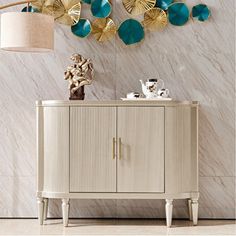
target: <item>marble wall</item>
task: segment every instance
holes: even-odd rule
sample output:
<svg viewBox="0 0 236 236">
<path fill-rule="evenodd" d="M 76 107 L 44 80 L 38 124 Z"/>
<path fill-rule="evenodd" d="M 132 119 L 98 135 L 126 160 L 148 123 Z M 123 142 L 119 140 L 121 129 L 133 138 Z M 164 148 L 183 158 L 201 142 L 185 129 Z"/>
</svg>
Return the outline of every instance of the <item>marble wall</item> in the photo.
<svg viewBox="0 0 236 236">
<path fill-rule="evenodd" d="M 0 52 L 0 203 L 0 217 L 33 217 L 37 215 L 35 195 L 36 156 L 35 151 L 35 99 L 68 99 L 67 83 L 63 79 L 63 71 L 70 62 L 69 58 L 72 53 L 78 52 L 87 57 L 91 57 L 94 63 L 96 72 L 94 84 L 86 88 L 86 99 L 102 100 L 107 99 L 118 99 L 130 91 L 140 91 L 139 79 L 144 79 L 153 77 L 162 78 L 171 92 L 172 97 L 182 100 L 197 100 L 201 102 L 200 113 L 199 152 L 200 184 L 200 218 L 235 218 L 235 212 L 235 142 L 235 46 L 235 0 L 185 0 L 190 7 L 199 2 L 203 2 L 209 5 L 213 15 L 208 22 L 202 23 L 191 20 L 184 27 L 175 27 L 170 25 L 162 32 L 147 32 L 145 41 L 139 45 L 128 47 L 124 46 L 117 36 L 113 41 L 103 44 L 99 44 L 91 37 L 84 40 L 77 38 L 70 33 L 70 29 L 61 25 L 55 26 L 55 52 L 48 54 L 29 54 Z M 164 201 L 148 200 L 92 200 L 86 200 L 80 201 L 72 200 L 71 217 L 164 217 Z M 121 4 L 120 0 L 113 1 L 114 11 L 112 16 L 117 24 L 122 20 L 128 17 Z M 186 201 L 175 201 L 174 217 L 187 217 Z M 50 203 L 50 216 L 61 216 L 60 202 L 55 200 Z M 12 1 L 0 0 L 0 4 Z M 89 13 L 87 8 L 85 15 Z"/>
</svg>

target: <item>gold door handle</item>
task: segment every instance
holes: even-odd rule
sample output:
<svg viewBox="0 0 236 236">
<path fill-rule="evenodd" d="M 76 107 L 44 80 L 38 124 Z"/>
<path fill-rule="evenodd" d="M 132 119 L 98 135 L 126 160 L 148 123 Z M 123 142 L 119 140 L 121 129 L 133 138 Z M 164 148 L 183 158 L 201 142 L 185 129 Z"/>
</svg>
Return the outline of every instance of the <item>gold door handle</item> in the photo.
<svg viewBox="0 0 236 236">
<path fill-rule="evenodd" d="M 116 140 L 113 136 L 112 152 L 112 159 L 115 159 L 115 150 Z"/>
<path fill-rule="evenodd" d="M 120 145 L 122 145 L 121 140 L 121 138 L 119 138 L 119 159 L 121 159 L 121 150 L 122 146 Z"/>
</svg>

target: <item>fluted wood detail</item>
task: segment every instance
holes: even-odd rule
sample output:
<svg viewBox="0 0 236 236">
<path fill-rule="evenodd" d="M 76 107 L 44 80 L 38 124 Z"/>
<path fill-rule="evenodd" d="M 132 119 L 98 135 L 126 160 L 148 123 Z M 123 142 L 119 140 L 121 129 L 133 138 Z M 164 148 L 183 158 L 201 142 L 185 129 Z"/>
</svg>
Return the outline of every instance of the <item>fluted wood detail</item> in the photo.
<svg viewBox="0 0 236 236">
<path fill-rule="evenodd" d="M 166 107 L 165 110 L 165 184 L 166 188 L 165 189 L 166 193 L 195 191 L 196 193 L 198 190 L 198 151 L 197 147 L 198 121 L 197 119 L 198 109 L 197 107 L 185 107 Z"/>
<path fill-rule="evenodd" d="M 113 138 L 116 138 L 116 107 L 70 107 L 70 141 L 71 139 L 70 148 L 70 192 L 116 192 L 116 158 L 114 158 L 113 142 Z"/>
<path fill-rule="evenodd" d="M 118 107 L 118 136 L 120 140 L 119 145 L 119 150 L 120 150 L 117 168 L 118 173 L 117 186 L 117 192 L 164 192 L 164 107 Z"/>
<path fill-rule="evenodd" d="M 44 178 L 44 191 L 49 191 L 69 193 L 69 107 L 45 107 L 44 110 Z"/>
</svg>

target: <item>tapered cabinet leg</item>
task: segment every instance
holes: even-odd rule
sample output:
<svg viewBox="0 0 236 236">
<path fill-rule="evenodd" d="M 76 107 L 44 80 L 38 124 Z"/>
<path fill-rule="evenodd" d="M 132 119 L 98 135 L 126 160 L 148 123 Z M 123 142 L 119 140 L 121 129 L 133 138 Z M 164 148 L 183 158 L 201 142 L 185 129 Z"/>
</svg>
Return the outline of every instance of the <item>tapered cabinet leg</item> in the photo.
<svg viewBox="0 0 236 236">
<path fill-rule="evenodd" d="M 167 227 L 170 227 L 172 223 L 172 219 L 173 203 L 173 199 L 166 199 L 166 203 L 165 207 L 166 213 L 166 221 Z"/>
<path fill-rule="evenodd" d="M 189 216 L 189 220 L 192 221 L 193 220 L 192 215 L 192 203 L 191 199 L 188 199 L 188 204 Z"/>
<path fill-rule="evenodd" d="M 40 225 L 43 225 L 44 213 L 44 199 L 40 197 L 38 199 L 37 197 L 38 211 L 38 217 Z"/>
<path fill-rule="evenodd" d="M 49 199 L 48 198 L 44 198 L 44 216 L 43 217 L 45 221 L 47 219 L 48 211 L 48 205 Z"/>
<path fill-rule="evenodd" d="M 192 213 L 193 225 L 197 225 L 198 219 L 198 199 L 192 199 L 191 202 Z"/>
<path fill-rule="evenodd" d="M 62 208 L 63 220 L 63 224 L 66 228 L 68 226 L 69 212 L 69 199 L 65 198 L 66 199 L 62 199 Z"/>
</svg>

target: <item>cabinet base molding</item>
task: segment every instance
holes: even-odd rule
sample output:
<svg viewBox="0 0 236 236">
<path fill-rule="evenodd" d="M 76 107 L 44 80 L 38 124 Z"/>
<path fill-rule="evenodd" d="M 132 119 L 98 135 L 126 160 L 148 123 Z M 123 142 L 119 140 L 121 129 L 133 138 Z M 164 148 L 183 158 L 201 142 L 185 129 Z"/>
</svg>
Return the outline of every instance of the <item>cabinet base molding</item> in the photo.
<svg viewBox="0 0 236 236">
<path fill-rule="evenodd" d="M 193 221 L 193 225 L 197 225 L 198 219 L 198 199 L 199 193 L 195 193 L 187 194 L 186 192 L 186 195 L 195 195 L 195 197 L 193 198 L 187 198 L 189 211 L 189 221 Z M 39 221 L 40 225 L 43 225 L 44 220 L 48 219 L 47 218 L 48 206 L 49 199 L 48 195 L 44 193 L 44 196 L 48 196 L 46 197 L 38 197 L 37 200 L 39 212 L 38 214 L 39 216 Z M 66 228 L 68 226 L 69 220 L 70 198 L 61 198 L 62 204 L 62 212 L 63 224 Z M 166 202 L 165 206 L 166 216 L 166 223 L 167 227 L 171 227 L 172 223 L 172 218 L 173 206 L 174 198 L 165 198 Z M 128 198 L 123 196 L 123 198 L 115 198 L 113 194 L 113 198 L 105 198 L 108 199 L 147 199 L 145 198 L 139 198 Z M 164 199 L 158 196 L 154 197 L 153 195 L 152 198 L 148 198 L 151 199 Z M 181 194 L 181 197 L 174 199 L 186 199 L 186 197 Z M 77 198 L 74 197 L 73 199 L 88 199 L 83 197 Z M 60 198 L 56 193 L 53 193 L 57 195 L 56 199 Z M 95 198 L 89 198 L 92 199 L 99 199 L 94 197 Z M 37 194 L 40 195 L 40 193 Z"/>
<path fill-rule="evenodd" d="M 162 193 L 70 193 L 50 192 L 46 192 L 42 191 L 44 192 L 37 192 L 37 196 L 39 197 L 48 198 L 58 198 L 63 199 L 61 198 L 78 199 L 129 199 L 147 199 L 145 200 L 152 199 L 181 199 L 194 199 L 194 198 L 198 199 L 199 197 L 199 192 L 183 193 L 172 194 Z"/>
</svg>

